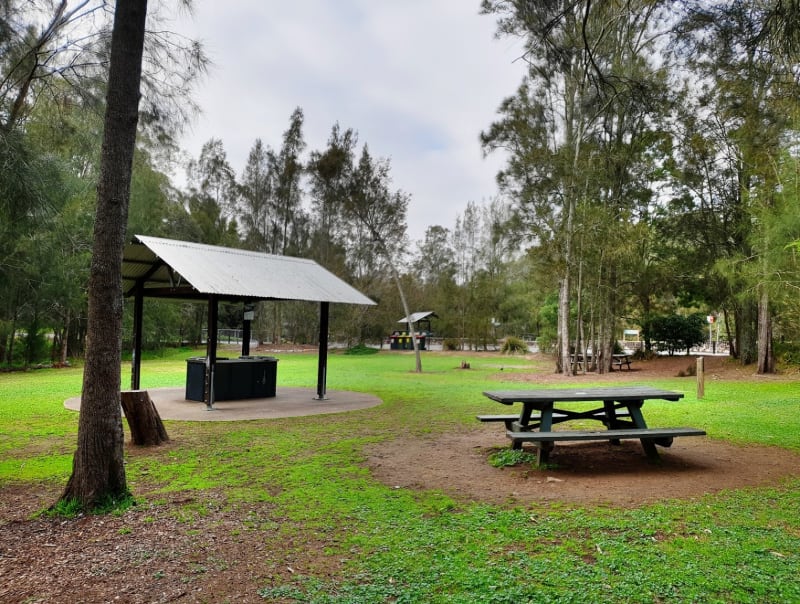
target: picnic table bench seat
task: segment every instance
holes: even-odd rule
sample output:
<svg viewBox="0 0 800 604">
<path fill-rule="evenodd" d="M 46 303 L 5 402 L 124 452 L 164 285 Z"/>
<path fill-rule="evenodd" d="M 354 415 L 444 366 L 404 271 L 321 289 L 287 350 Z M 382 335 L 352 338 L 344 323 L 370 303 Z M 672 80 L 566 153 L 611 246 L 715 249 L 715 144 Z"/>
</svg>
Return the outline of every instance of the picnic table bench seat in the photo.
<svg viewBox="0 0 800 604">
<path fill-rule="evenodd" d="M 586 431 L 570 430 L 541 432 L 537 431 L 515 431 L 508 428 L 507 435 L 516 447 L 524 442 L 552 443 L 558 441 L 581 441 L 604 440 L 618 441 L 624 439 L 637 439 L 651 441 L 662 446 L 669 447 L 674 437 L 685 436 L 701 436 L 706 435 L 705 431 L 697 428 L 679 427 L 677 428 L 638 428 L 612 429 L 597 431 Z"/>
</svg>

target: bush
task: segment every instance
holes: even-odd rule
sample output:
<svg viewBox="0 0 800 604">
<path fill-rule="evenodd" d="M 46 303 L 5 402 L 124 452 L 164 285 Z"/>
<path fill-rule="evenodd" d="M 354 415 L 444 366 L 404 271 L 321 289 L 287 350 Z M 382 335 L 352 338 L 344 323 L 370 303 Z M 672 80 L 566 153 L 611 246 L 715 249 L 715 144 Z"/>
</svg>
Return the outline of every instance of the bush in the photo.
<svg viewBox="0 0 800 604">
<path fill-rule="evenodd" d="M 458 339 L 454 338 L 446 338 L 443 342 L 443 349 L 447 351 L 456 351 L 460 349 L 460 343 Z"/>
<path fill-rule="evenodd" d="M 780 362 L 788 366 L 800 366 L 800 346 L 795 342 L 778 341 L 774 343 L 775 356 Z"/>
<path fill-rule="evenodd" d="M 658 356 L 655 352 L 651 350 L 647 350 L 643 348 L 635 350 L 631 358 L 633 360 L 641 361 L 652 360 Z"/>
<path fill-rule="evenodd" d="M 688 351 L 693 347 L 706 342 L 706 321 L 704 316 L 700 314 L 694 314 L 687 317 L 676 315 L 656 316 L 647 321 L 644 327 L 647 334 L 651 340 L 665 346 L 670 356 L 679 351 Z"/>
<path fill-rule="evenodd" d="M 344 352 L 344 354 L 349 355 L 370 355 L 378 353 L 377 349 L 369 347 L 363 344 L 358 344 L 352 347 L 351 347 Z"/>
<path fill-rule="evenodd" d="M 524 354 L 528 352 L 527 346 L 523 340 L 514 336 L 508 336 L 505 341 L 502 348 L 502 353 L 505 354 L 518 354 L 516 353 Z"/>
</svg>

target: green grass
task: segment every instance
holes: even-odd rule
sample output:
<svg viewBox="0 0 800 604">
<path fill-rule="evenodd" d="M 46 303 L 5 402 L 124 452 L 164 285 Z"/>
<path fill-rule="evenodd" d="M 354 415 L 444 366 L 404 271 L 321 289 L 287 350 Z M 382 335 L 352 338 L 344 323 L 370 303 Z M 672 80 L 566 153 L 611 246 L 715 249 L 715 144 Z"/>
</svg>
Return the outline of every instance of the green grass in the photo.
<svg viewBox="0 0 800 604">
<path fill-rule="evenodd" d="M 241 504 L 265 510 L 263 516 L 242 518 L 242 529 L 278 532 L 296 547 L 325 542 L 319 554 L 340 561 L 345 570 L 336 581 L 299 573 L 284 584 L 263 586 L 259 592 L 265 602 L 364 603 L 383 602 L 701 602 L 800 602 L 800 482 L 796 478 L 776 487 L 740 489 L 687 501 L 668 500 L 632 510 L 548 503 L 513 508 L 456 502 L 438 491 L 419 492 L 380 484 L 364 467 L 364 447 L 403 434 L 434 434 L 458 427 L 474 427 L 476 414 L 497 412 L 496 405 L 481 395 L 482 390 L 524 387 L 508 379 L 514 372 L 550 371 L 550 367 L 527 366 L 523 359 L 498 356 L 424 354 L 424 375 L 414 375 L 412 355 L 383 353 L 372 355 L 331 355 L 328 368 L 328 388 L 372 392 L 385 401 L 379 407 L 317 419 L 299 418 L 242 422 L 166 422 L 174 443 L 166 449 L 138 452 L 127 460 L 128 483 L 135 496 L 157 506 L 177 492 L 193 492 L 192 503 L 178 508 L 179 520 L 188 524 L 208 512 L 203 496 L 222 493 L 232 510 Z M 80 392 L 81 369 L 64 369 L 0 375 L 0 490 L 21 483 L 33 486 L 66 482 L 77 435 L 77 414 L 64 410 L 63 400 Z M 680 403 L 648 403 L 646 414 L 649 424 L 703 426 L 711 437 L 737 443 L 776 446 L 775 454 L 800 448 L 800 392 L 795 382 L 766 380 L 706 383 L 706 398 L 697 401 L 692 378 L 671 378 L 647 383 L 686 392 Z M 188 351 L 176 351 L 143 362 L 142 388 L 183 385 Z M 316 354 L 280 354 L 278 386 L 316 386 Z M 470 361 L 471 370 L 459 369 L 461 359 Z"/>
</svg>

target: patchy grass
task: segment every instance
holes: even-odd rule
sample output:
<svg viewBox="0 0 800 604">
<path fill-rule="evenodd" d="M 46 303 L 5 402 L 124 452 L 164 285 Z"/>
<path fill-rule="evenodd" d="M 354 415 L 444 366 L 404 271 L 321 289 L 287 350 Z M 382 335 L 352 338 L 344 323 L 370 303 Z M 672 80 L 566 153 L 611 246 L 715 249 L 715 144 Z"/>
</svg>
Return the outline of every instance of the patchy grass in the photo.
<svg viewBox="0 0 800 604">
<path fill-rule="evenodd" d="M 537 457 L 535 454 L 519 449 L 504 448 L 490 454 L 489 459 L 489 463 L 494 467 L 508 467 L 523 464 L 528 464 L 537 465 Z"/>
<path fill-rule="evenodd" d="M 519 382 L 501 381 L 506 375 L 537 370 L 520 358 L 498 375 L 498 356 L 462 354 L 455 356 L 425 352 L 423 375 L 413 373 L 413 356 L 407 354 L 331 355 L 328 366 L 329 388 L 373 392 L 385 401 L 379 407 L 317 419 L 301 418 L 240 422 L 166 422 L 172 441 L 168 446 L 129 452 L 126 463 L 129 486 L 141 505 L 121 516 L 154 514 L 164 507 L 189 533 L 211 518 L 238 515 L 232 536 L 254 533 L 288 551 L 314 550 L 318 560 L 342 570 L 334 575 L 310 571 L 286 573 L 255 586 L 251 593 L 266 602 L 354 603 L 361 602 L 700 602 L 800 602 L 800 480 L 791 480 L 778 487 L 741 489 L 690 501 L 673 501 L 631 509 L 550 504 L 510 508 L 479 503 L 458 503 L 442 493 L 394 488 L 377 482 L 364 467 L 364 446 L 394 437 L 397 432 L 424 435 L 472 425 L 476 414 L 496 409 L 481 394 L 482 390 L 521 387 Z M 19 484 L 48 487 L 67 480 L 77 433 L 77 414 L 64 410 L 63 400 L 80 392 L 80 369 L 56 369 L 0 375 L 0 498 Z M 755 380 L 707 384 L 705 398 L 699 401 L 683 379 L 648 380 L 651 385 L 685 391 L 686 398 L 677 403 L 648 403 L 648 421 L 653 425 L 702 425 L 712 438 L 786 449 L 800 450 L 800 396 L 795 381 Z M 143 388 L 182 385 L 185 377 L 185 358 L 194 351 L 177 351 L 143 363 Z M 280 354 L 279 385 L 313 387 L 316 379 L 315 354 Z M 129 537 L 132 529 L 123 523 L 113 530 L 118 539 Z M 470 362 L 470 372 L 458 369 L 463 358 Z"/>
</svg>

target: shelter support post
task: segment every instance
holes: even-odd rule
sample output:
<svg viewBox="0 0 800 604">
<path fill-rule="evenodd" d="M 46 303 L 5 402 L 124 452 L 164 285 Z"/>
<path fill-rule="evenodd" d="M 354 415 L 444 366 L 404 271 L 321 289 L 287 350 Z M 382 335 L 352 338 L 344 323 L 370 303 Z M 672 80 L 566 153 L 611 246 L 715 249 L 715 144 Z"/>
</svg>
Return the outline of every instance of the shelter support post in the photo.
<svg viewBox="0 0 800 604">
<path fill-rule="evenodd" d="M 245 319 L 243 322 L 242 339 L 242 356 L 246 357 L 250 355 L 251 324 L 251 321 Z"/>
<path fill-rule="evenodd" d="M 208 411 L 214 409 L 214 381 L 216 365 L 217 334 L 218 316 L 218 297 L 210 294 L 208 301 L 207 340 L 205 387 L 204 397 Z"/>
<path fill-rule="evenodd" d="M 317 389 L 316 400 L 326 400 L 326 382 L 327 366 L 328 344 L 329 318 L 329 312 L 330 302 L 321 302 L 320 307 L 320 324 L 319 343 L 318 366 Z"/>
<path fill-rule="evenodd" d="M 245 357 L 250 355 L 251 323 L 254 318 L 254 314 L 255 304 L 251 302 L 243 304 L 243 319 L 242 342 L 242 356 Z"/>
<path fill-rule="evenodd" d="M 133 324 L 133 344 L 132 357 L 131 380 L 131 390 L 140 390 L 141 361 L 143 320 L 143 291 L 141 286 L 136 288 L 134 299 Z"/>
</svg>

